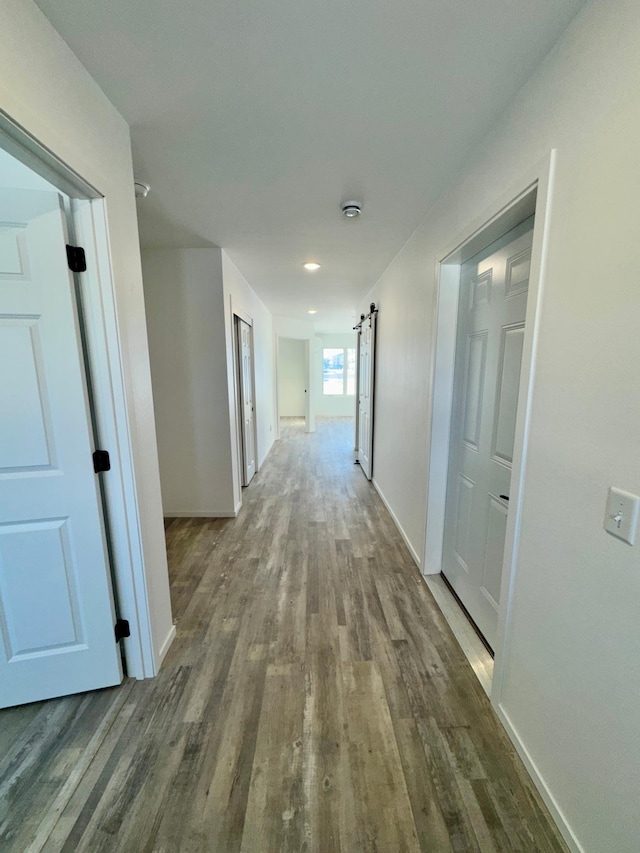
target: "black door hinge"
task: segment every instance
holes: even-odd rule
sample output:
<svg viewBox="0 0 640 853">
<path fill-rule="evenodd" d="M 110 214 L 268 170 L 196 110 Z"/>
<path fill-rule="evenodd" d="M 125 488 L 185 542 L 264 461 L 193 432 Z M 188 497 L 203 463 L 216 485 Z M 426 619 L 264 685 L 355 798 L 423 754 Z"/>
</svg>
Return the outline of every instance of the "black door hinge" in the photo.
<svg viewBox="0 0 640 853">
<path fill-rule="evenodd" d="M 130 637 L 130 626 L 128 620 L 122 619 L 117 619 L 114 627 L 115 637 L 115 642 L 118 643 L 121 639 L 125 638 Z"/>
<path fill-rule="evenodd" d="M 94 472 L 97 473 L 107 471 L 111 469 L 109 453 L 105 450 L 96 450 L 93 454 L 93 458 Z"/>
<path fill-rule="evenodd" d="M 87 268 L 84 248 L 77 246 L 66 245 L 66 249 L 69 269 L 73 272 L 84 272 Z"/>
</svg>

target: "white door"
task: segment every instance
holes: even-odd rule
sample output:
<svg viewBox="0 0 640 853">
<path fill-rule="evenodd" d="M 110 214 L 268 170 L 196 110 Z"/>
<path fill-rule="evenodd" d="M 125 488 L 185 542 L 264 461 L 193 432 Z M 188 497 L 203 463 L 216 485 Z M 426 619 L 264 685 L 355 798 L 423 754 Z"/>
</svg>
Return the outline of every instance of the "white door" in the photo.
<svg viewBox="0 0 640 853">
<path fill-rule="evenodd" d="M 363 321 L 360 328 L 359 337 L 358 390 L 358 415 L 357 419 L 358 437 L 358 461 L 364 473 L 368 479 L 372 479 L 373 431 L 373 409 L 375 346 L 375 330 L 376 316 L 374 312 L 370 317 Z"/>
<path fill-rule="evenodd" d="M 114 611 L 102 520 L 98 478 L 93 469 L 93 446 L 73 281 L 67 265 L 65 222 L 57 193 L 1 189 L 0 194 L 0 706 L 5 707 L 117 684 L 122 680 L 120 656 L 114 635 Z"/>
<path fill-rule="evenodd" d="M 254 475 L 256 467 L 255 460 L 253 378 L 252 330 L 250 325 L 238 318 L 238 345 L 240 385 L 242 428 L 243 486 L 247 486 Z"/>
<path fill-rule="evenodd" d="M 461 275 L 444 539 L 443 573 L 490 646 L 495 646 L 507 516 L 509 505 L 511 470 L 531 255 L 533 218 L 530 218 L 462 266 Z"/>
</svg>

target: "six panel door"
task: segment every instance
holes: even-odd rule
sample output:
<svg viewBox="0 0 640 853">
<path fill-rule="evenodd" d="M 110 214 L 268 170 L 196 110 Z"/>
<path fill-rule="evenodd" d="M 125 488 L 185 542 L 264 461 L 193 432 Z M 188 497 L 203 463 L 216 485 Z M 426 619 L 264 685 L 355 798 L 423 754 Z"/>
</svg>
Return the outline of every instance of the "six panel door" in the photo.
<svg viewBox="0 0 640 853">
<path fill-rule="evenodd" d="M 489 644 L 493 647 L 496 635 L 508 508 L 531 254 L 533 218 L 530 218 L 462 266 L 460 288 L 443 557 L 443 573 Z"/>
<path fill-rule="evenodd" d="M 0 706 L 5 707 L 117 684 L 122 680 L 120 656 L 114 635 L 114 611 L 98 483 L 92 461 L 93 444 L 73 279 L 66 262 L 66 228 L 60 198 L 56 193 L 3 189 L 0 193 L 0 577 Z"/>
</svg>

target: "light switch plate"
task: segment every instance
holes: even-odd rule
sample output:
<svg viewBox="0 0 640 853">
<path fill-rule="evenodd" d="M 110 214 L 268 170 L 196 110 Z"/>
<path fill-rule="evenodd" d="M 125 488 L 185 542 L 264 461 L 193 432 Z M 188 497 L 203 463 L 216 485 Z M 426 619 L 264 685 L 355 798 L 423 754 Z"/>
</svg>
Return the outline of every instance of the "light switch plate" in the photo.
<svg viewBox="0 0 640 853">
<path fill-rule="evenodd" d="M 608 493 L 604 524 L 605 530 L 632 545 L 634 545 L 640 504 L 640 497 L 612 486 Z"/>
</svg>

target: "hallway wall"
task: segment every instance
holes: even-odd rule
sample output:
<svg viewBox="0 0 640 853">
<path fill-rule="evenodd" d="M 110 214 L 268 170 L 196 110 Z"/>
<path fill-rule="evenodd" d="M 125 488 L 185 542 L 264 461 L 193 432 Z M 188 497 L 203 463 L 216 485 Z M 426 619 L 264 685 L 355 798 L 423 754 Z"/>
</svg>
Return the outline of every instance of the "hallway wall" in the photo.
<svg viewBox="0 0 640 853">
<path fill-rule="evenodd" d="M 130 462 L 135 473 L 126 484 L 127 493 L 122 498 L 127 529 L 117 529 L 116 566 L 127 572 L 128 584 L 122 574 L 121 594 L 131 620 L 137 608 L 150 623 L 152 648 L 149 652 L 149 667 L 158 666 L 173 633 L 164 534 L 143 293 L 129 130 L 128 126 L 66 44 L 31 0 L 3 0 L 0 33 L 0 98 L 1 110 L 105 196 L 108 210 L 108 230 L 114 290 L 113 299 L 119 329 L 118 340 L 110 343 L 121 359 L 123 376 L 114 378 L 114 392 L 118 395 L 123 382 L 127 411 L 126 423 L 118 423 L 119 443 L 112 454 Z M 136 592 L 131 585 L 132 572 L 139 572 L 149 601 L 136 600 Z M 143 671 L 130 669 L 130 674 L 142 677 Z M 140 641 L 136 636 L 126 644 Z"/>
<path fill-rule="evenodd" d="M 223 283 L 221 249 L 153 249 L 142 252 L 145 295 L 164 512 L 165 516 L 232 515 L 235 507 L 232 473 L 231 446 L 231 427 L 228 400 Z"/>
<path fill-rule="evenodd" d="M 512 735 L 526 752 L 572 832 L 574 849 L 631 853 L 637 849 L 637 803 L 640 732 L 638 727 L 640 550 L 608 536 L 602 528 L 607 489 L 611 484 L 640 493 L 640 334 L 640 306 L 637 278 L 631 269 L 640 226 L 638 146 L 640 135 L 640 6 L 634 1 L 588 3 L 474 156 L 475 167 L 439 201 L 361 305 L 375 301 L 380 307 L 374 477 L 417 553 L 423 555 L 430 412 L 431 341 L 436 303 L 436 267 L 443 248 L 511 186 L 552 148 L 558 149 L 540 327 L 519 555 L 504 659 L 505 671 L 501 708 Z M 398 411 L 402 411 L 403 440 L 397 441 Z"/>
<path fill-rule="evenodd" d="M 271 314 L 225 253 L 217 248 L 191 249 L 144 249 L 142 254 L 155 411 L 157 426 L 164 514 L 168 516 L 233 516 L 239 509 L 242 501 L 234 378 L 232 308 L 253 319 L 255 377 L 255 413 L 258 467 L 262 464 L 274 441 L 275 420 L 273 330 Z"/>
</svg>

